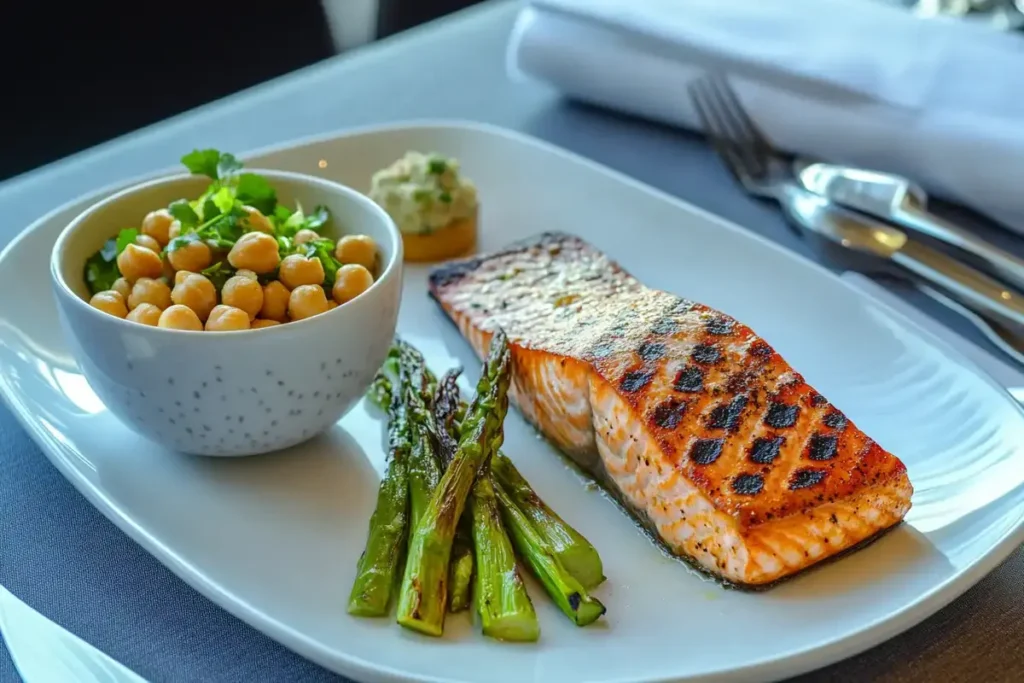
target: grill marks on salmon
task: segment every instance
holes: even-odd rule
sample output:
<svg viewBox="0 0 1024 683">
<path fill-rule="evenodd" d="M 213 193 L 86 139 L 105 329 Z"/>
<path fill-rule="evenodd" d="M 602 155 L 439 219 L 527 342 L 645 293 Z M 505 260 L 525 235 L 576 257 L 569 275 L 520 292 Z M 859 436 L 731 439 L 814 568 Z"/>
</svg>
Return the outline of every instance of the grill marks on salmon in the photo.
<svg viewBox="0 0 1024 683">
<path fill-rule="evenodd" d="M 904 464 L 873 441 L 809 385 L 771 346 L 745 325 L 707 306 L 644 286 L 605 255 L 577 237 L 550 232 L 497 253 L 447 264 L 432 273 L 429 289 L 479 355 L 485 355 L 492 331 L 500 326 L 509 337 L 513 362 L 512 398 L 526 419 L 554 444 L 605 484 L 654 536 L 672 552 L 728 582 L 752 587 L 770 584 L 868 540 L 901 521 L 910 507 L 912 488 Z"/>
</svg>

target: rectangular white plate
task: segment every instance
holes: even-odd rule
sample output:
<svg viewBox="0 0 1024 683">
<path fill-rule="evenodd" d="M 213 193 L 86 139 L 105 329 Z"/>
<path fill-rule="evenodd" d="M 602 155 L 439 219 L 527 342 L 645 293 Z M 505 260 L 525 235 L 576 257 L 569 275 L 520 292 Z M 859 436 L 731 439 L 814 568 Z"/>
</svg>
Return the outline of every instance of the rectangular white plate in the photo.
<svg viewBox="0 0 1024 683">
<path fill-rule="evenodd" d="M 1024 511 L 1024 418 L 1009 398 L 954 351 L 817 266 L 734 226 L 589 161 L 522 135 L 476 124 L 436 123 L 361 130 L 250 155 L 249 165 L 308 172 L 366 190 L 371 174 L 412 148 L 457 156 L 482 197 L 482 250 L 551 228 L 578 234 L 606 251 L 647 284 L 704 302 L 748 323 L 866 432 L 906 462 L 916 491 L 908 523 L 864 550 L 760 595 L 725 591 L 664 556 L 602 495 L 589 489 L 513 412 L 506 423 L 507 450 L 543 497 L 596 544 L 605 561 L 608 580 L 597 592 L 610 610 L 604 622 L 586 629 L 573 628 L 534 584 L 530 588 L 541 619 L 542 639 L 535 645 L 506 645 L 483 639 L 464 614 L 451 620 L 443 640 L 426 639 L 400 629 L 391 621 L 347 617 L 344 607 L 383 466 L 382 425 L 375 414 L 360 405 L 327 436 L 288 452 L 238 461 L 198 459 L 169 452 L 130 433 L 106 411 L 80 375 L 58 328 L 47 278 L 49 249 L 66 221 L 109 189 L 56 210 L 33 225 L 0 256 L 0 392 L 58 469 L 100 510 L 191 585 L 233 613 L 305 656 L 360 680 L 549 681 L 767 680 L 821 666 L 867 648 L 923 619 L 973 584 L 1021 542 Z M 407 273 L 399 332 L 421 347 L 437 371 L 460 362 L 474 380 L 478 368 L 467 346 L 425 294 L 426 268 L 412 267 Z"/>
</svg>

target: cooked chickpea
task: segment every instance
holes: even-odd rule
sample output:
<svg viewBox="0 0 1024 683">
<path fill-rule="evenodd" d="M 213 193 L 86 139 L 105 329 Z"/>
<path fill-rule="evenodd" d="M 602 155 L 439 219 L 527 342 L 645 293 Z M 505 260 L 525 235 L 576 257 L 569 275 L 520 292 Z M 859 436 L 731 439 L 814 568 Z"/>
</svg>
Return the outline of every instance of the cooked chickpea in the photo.
<svg viewBox="0 0 1024 683">
<path fill-rule="evenodd" d="M 278 320 L 260 319 L 256 319 L 250 324 L 250 329 L 257 329 L 275 326 L 281 324 Z"/>
<path fill-rule="evenodd" d="M 135 242 L 137 245 L 155 252 L 159 254 L 161 252 L 162 248 L 156 239 L 150 236 L 143 234 L 141 234 L 136 237 Z"/>
<path fill-rule="evenodd" d="M 169 235 L 172 224 L 177 223 L 180 231 L 180 224 L 172 216 L 167 209 L 161 209 L 148 213 L 143 220 L 141 228 L 142 234 L 154 239 L 158 242 L 161 247 L 166 245 L 173 236 Z"/>
<path fill-rule="evenodd" d="M 343 264 L 357 264 L 372 272 L 375 265 L 377 249 L 375 242 L 371 237 L 364 235 L 346 235 L 337 242 L 334 256 Z"/>
<path fill-rule="evenodd" d="M 138 279 L 142 277 L 157 278 L 163 273 L 163 263 L 159 254 L 135 244 L 130 244 L 117 256 L 117 265 L 120 272 L 129 283 L 133 283 Z"/>
<path fill-rule="evenodd" d="M 112 290 L 118 292 L 126 301 L 131 293 L 131 286 L 124 277 L 120 277 L 112 284 Z"/>
<path fill-rule="evenodd" d="M 270 235 L 260 232 L 251 232 L 243 235 L 233 246 L 228 256 L 229 263 L 235 268 L 250 270 L 259 274 L 264 274 L 273 271 L 280 263 L 277 241 Z"/>
<path fill-rule="evenodd" d="M 168 252 L 168 259 L 173 267 L 177 270 L 185 270 L 193 272 L 201 271 L 209 266 L 212 260 L 211 248 L 204 242 L 198 240 L 180 246 L 176 249 Z"/>
<path fill-rule="evenodd" d="M 168 231 L 169 241 L 174 239 L 180 236 L 181 232 L 181 224 L 179 221 L 175 220 L 171 225 Z"/>
<path fill-rule="evenodd" d="M 263 288 L 256 279 L 237 274 L 226 281 L 221 291 L 222 302 L 227 305 L 245 311 L 250 320 L 254 319 L 261 310 L 264 302 L 264 293 Z"/>
<path fill-rule="evenodd" d="M 226 305 L 217 305 L 211 311 L 205 326 L 206 331 L 227 331 L 246 330 L 250 328 L 250 319 L 247 313 L 241 309 Z"/>
<path fill-rule="evenodd" d="M 196 274 L 194 272 L 183 270 L 178 270 L 174 275 L 174 284 L 176 285 L 181 284 L 189 275 Z"/>
<path fill-rule="evenodd" d="M 244 206 L 243 209 L 247 214 L 243 222 L 243 226 L 247 231 L 251 231 L 265 233 L 272 233 L 273 229 L 272 225 L 268 218 L 255 208 L 250 206 Z"/>
<path fill-rule="evenodd" d="M 174 304 L 183 305 L 194 311 L 199 320 L 205 321 L 213 308 L 217 305 L 217 292 L 212 282 L 202 275 L 193 273 L 185 277 L 182 282 L 176 284 L 171 293 L 171 297 Z"/>
<path fill-rule="evenodd" d="M 158 322 L 159 327 L 183 330 L 202 331 L 203 327 L 201 322 L 195 312 L 187 306 L 175 304 L 171 306 L 163 311 L 160 316 Z"/>
<path fill-rule="evenodd" d="M 299 320 L 307 318 L 323 313 L 328 310 L 328 304 L 326 296 L 322 287 L 318 285 L 309 284 L 299 286 L 291 292 L 289 300 L 288 313 L 291 320 Z"/>
<path fill-rule="evenodd" d="M 338 307 L 339 305 L 337 302 L 332 299 L 328 301 L 328 310 L 331 310 Z"/>
<path fill-rule="evenodd" d="M 280 281 L 274 280 L 263 286 L 263 304 L 259 314 L 261 318 L 284 322 L 287 318 L 287 314 L 290 297 L 290 291 Z"/>
<path fill-rule="evenodd" d="M 171 296 L 171 289 L 162 279 L 140 278 L 133 286 L 128 301 L 128 307 L 132 310 L 144 303 L 152 304 L 162 310 L 172 305 Z"/>
<path fill-rule="evenodd" d="M 291 290 L 302 285 L 322 285 L 325 275 L 324 269 L 320 259 L 293 254 L 286 257 L 280 264 L 278 277 L 283 284 Z"/>
<path fill-rule="evenodd" d="M 310 229 L 300 229 L 294 236 L 293 240 L 295 244 L 304 244 L 308 242 L 314 241 L 320 238 L 320 235 L 316 232 Z"/>
<path fill-rule="evenodd" d="M 107 290 L 96 293 L 90 300 L 90 305 L 104 312 L 119 318 L 124 318 L 128 315 L 128 310 L 123 297 L 117 291 L 111 290 Z"/>
<path fill-rule="evenodd" d="M 373 283 L 373 276 L 363 265 L 347 264 L 338 269 L 332 293 L 334 300 L 340 304 L 350 301 L 366 291 Z"/>
<path fill-rule="evenodd" d="M 147 303 L 141 303 L 127 314 L 127 320 L 138 323 L 151 326 L 157 326 L 161 317 L 162 313 L 161 309 L 154 305 Z"/>
<path fill-rule="evenodd" d="M 245 269 L 241 269 L 236 271 L 235 275 L 239 277 L 243 277 L 253 279 L 257 279 L 258 277 L 256 273 L 250 270 Z"/>
</svg>

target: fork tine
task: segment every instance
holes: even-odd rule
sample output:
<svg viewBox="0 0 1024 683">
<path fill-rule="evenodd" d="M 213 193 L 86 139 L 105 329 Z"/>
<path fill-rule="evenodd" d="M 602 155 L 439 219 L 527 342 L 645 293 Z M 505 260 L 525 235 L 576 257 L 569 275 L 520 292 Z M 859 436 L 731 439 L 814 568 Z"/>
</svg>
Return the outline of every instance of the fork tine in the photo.
<svg viewBox="0 0 1024 683">
<path fill-rule="evenodd" d="M 734 94 L 730 100 L 729 95 L 732 91 L 724 91 L 728 86 L 722 76 L 707 76 L 706 81 L 706 90 L 723 120 L 727 122 L 732 138 L 736 143 L 747 164 L 750 174 L 762 179 L 767 173 L 771 149 L 752 127 L 752 122 Z"/>
<path fill-rule="evenodd" d="M 750 190 L 754 190 L 755 178 L 762 170 L 756 162 L 744 153 L 743 145 L 736 138 L 735 126 L 730 124 L 717 97 L 710 89 L 706 79 L 700 79 L 691 83 L 688 89 L 699 119 L 708 139 L 716 153 L 722 158 L 727 168 L 738 181 Z"/>
<path fill-rule="evenodd" d="M 732 87 L 723 76 L 718 75 L 710 78 L 710 82 L 722 99 L 723 105 L 734 115 L 738 124 L 742 126 L 750 140 L 765 150 L 772 150 L 772 146 L 769 142 L 767 137 L 748 114 Z"/>
</svg>

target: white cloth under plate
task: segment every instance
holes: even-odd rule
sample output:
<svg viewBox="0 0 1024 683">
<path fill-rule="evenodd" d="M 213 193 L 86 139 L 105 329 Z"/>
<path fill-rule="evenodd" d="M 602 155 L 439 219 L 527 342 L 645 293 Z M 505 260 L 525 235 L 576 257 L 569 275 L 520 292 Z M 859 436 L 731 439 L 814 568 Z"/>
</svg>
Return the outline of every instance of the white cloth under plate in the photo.
<svg viewBox="0 0 1024 683">
<path fill-rule="evenodd" d="M 551 84 L 572 98 L 693 130 L 699 127 L 687 95 L 687 83 L 711 68 L 727 72 L 753 116 L 778 145 L 795 153 L 906 175 L 936 195 L 962 202 L 1024 234 L 1024 36 L 951 20 L 925 20 L 890 6 L 859 0 L 533 0 L 526 5 L 513 32 L 509 49 L 509 67 L 514 77 L 531 77 Z"/>
<path fill-rule="evenodd" d="M 1011 364 L 992 354 L 946 327 L 861 273 L 847 272 L 841 276 L 849 284 L 875 299 L 889 306 L 910 320 L 938 337 L 972 361 L 1000 385 L 1007 388 L 1024 388 L 1024 369 Z"/>
</svg>

